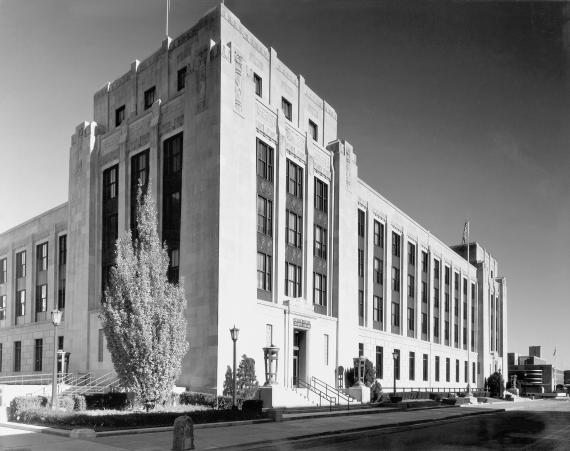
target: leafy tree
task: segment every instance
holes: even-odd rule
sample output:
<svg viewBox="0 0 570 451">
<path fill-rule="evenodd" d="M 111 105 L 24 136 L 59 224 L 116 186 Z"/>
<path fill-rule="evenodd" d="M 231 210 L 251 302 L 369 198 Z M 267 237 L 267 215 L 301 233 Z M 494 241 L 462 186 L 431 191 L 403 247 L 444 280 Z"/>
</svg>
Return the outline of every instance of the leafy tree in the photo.
<svg viewBox="0 0 570 451">
<path fill-rule="evenodd" d="M 225 375 L 225 379 L 223 385 L 223 395 L 226 396 L 233 396 L 233 373 L 231 368 L 228 364 L 227 369 Z M 237 373 L 236 376 L 237 378 Z"/>
<path fill-rule="evenodd" d="M 168 258 L 166 248 L 161 244 L 157 231 L 157 213 L 151 194 L 143 194 L 140 185 L 137 200 L 137 236 L 133 241 L 130 231 L 121 235 L 116 244 L 116 265 L 112 270 L 102 305 L 101 319 L 114 366 L 124 388 L 134 393 L 138 400 L 144 404 L 147 410 L 167 399 L 181 370 L 181 362 L 188 349 L 184 311 L 186 303 L 183 288 L 175 284 L 169 283 L 167 278 Z M 151 192 L 150 186 L 146 191 Z"/>
<path fill-rule="evenodd" d="M 254 397 L 259 385 L 255 373 L 255 360 L 248 357 L 244 354 L 236 372 L 236 388 L 237 396 L 245 400 L 250 399 Z"/>
<path fill-rule="evenodd" d="M 502 375 L 500 372 L 496 372 L 491 374 L 487 380 L 487 385 L 490 392 L 490 396 L 496 398 L 501 397 L 504 385 L 504 380 Z"/>
</svg>

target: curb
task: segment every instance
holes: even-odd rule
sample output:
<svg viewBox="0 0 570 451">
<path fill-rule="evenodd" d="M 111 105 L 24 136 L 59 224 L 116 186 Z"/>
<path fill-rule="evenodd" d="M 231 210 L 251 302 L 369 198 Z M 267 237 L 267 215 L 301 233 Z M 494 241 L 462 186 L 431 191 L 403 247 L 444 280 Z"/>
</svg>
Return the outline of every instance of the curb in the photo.
<svg viewBox="0 0 570 451">
<path fill-rule="evenodd" d="M 271 446 L 277 446 L 293 442 L 294 443 L 312 439 L 316 439 L 331 436 L 337 436 L 349 433 L 353 433 L 364 432 L 374 430 L 382 430 L 402 428 L 408 428 L 432 423 L 434 424 L 457 420 L 468 417 L 475 416 L 489 415 L 500 412 L 505 412 L 505 409 L 484 409 L 486 410 L 460 414 L 438 419 L 429 419 L 410 421 L 399 422 L 381 425 L 369 426 L 357 428 L 343 429 L 331 431 L 325 431 L 317 433 L 291 437 L 275 440 L 264 440 L 218 447 L 215 449 L 253 449 L 250 447 Z M 425 410 L 423 409 L 414 409 L 417 410 Z"/>
<path fill-rule="evenodd" d="M 349 411 L 316 412 L 312 414 L 290 414 L 284 413 L 281 421 L 292 421 L 310 419 L 357 415 L 380 414 L 405 411 L 417 411 L 435 409 L 439 409 L 456 408 L 460 406 L 450 405 L 448 406 L 427 406 L 411 407 L 407 408 L 401 407 L 374 408 L 364 409 L 357 409 Z M 284 415 L 292 415 L 291 417 L 287 417 Z"/>
</svg>

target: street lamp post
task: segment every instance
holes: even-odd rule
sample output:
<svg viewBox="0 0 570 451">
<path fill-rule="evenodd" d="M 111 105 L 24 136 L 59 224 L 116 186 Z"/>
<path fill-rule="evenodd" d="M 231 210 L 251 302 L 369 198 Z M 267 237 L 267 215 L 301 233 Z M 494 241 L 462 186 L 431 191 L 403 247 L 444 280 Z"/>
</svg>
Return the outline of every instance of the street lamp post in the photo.
<svg viewBox="0 0 570 451">
<path fill-rule="evenodd" d="M 396 365 L 398 358 L 399 357 L 397 352 L 394 350 L 392 354 L 394 363 L 393 374 L 393 378 L 394 382 L 393 391 L 394 389 L 393 395 L 395 398 L 396 394 Z"/>
<path fill-rule="evenodd" d="M 62 312 L 57 309 L 51 312 L 51 319 L 54 326 L 54 350 L 53 369 L 52 392 L 51 408 L 56 410 L 57 406 L 57 344 L 57 328 L 61 322 Z"/>
<path fill-rule="evenodd" d="M 232 409 L 237 409 L 236 402 L 236 343 L 238 339 L 239 329 L 235 327 L 234 323 L 234 327 L 230 330 L 231 338 L 233 342 L 233 382 L 232 405 Z"/>
</svg>

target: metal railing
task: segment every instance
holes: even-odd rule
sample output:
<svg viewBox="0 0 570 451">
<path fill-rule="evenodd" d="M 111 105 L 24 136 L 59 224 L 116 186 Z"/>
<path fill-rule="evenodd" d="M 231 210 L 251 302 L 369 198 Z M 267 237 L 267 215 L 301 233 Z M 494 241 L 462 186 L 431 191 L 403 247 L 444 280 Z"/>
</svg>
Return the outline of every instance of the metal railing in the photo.
<svg viewBox="0 0 570 451">
<path fill-rule="evenodd" d="M 340 401 L 346 401 L 347 409 L 350 410 L 350 403 L 351 397 L 348 395 L 342 392 L 338 389 L 330 385 L 318 378 L 312 375 L 311 379 L 311 383 L 316 387 L 320 387 L 324 389 L 327 396 L 330 396 L 329 393 L 336 399 L 336 405 L 341 405 Z"/>
<path fill-rule="evenodd" d="M 332 406 L 335 402 L 334 398 L 330 397 L 326 393 L 303 380 L 299 378 L 295 378 L 295 382 L 297 383 L 297 389 L 301 388 L 307 390 L 307 394 L 306 396 L 309 400 L 309 391 L 319 396 L 319 406 L 322 406 L 323 399 L 329 403 L 329 410 L 332 410 Z"/>
<path fill-rule="evenodd" d="M 73 384 L 68 384 L 72 386 L 63 392 L 66 394 L 79 394 L 102 393 L 111 388 L 118 385 L 119 380 L 114 372 L 109 372 L 93 380 L 90 373 L 77 378 Z"/>
<path fill-rule="evenodd" d="M 11 385 L 46 385 L 51 384 L 53 379 L 53 375 L 46 373 L 27 373 L 23 374 L 4 376 L 0 376 L 0 385 L 4 384 Z"/>
</svg>

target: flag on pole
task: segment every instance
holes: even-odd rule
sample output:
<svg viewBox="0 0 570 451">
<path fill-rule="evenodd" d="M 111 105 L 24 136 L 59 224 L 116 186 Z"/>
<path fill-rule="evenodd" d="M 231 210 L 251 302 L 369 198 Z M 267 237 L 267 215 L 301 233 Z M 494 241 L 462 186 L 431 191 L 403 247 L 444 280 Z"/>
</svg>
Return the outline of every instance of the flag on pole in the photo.
<svg viewBox="0 0 570 451">
<path fill-rule="evenodd" d="M 556 346 L 554 349 L 553 356 L 556 356 Z"/>
<path fill-rule="evenodd" d="M 465 222 L 463 234 L 463 244 L 468 244 L 469 238 L 469 231 L 470 233 L 469 225 L 469 221 Z"/>
</svg>

